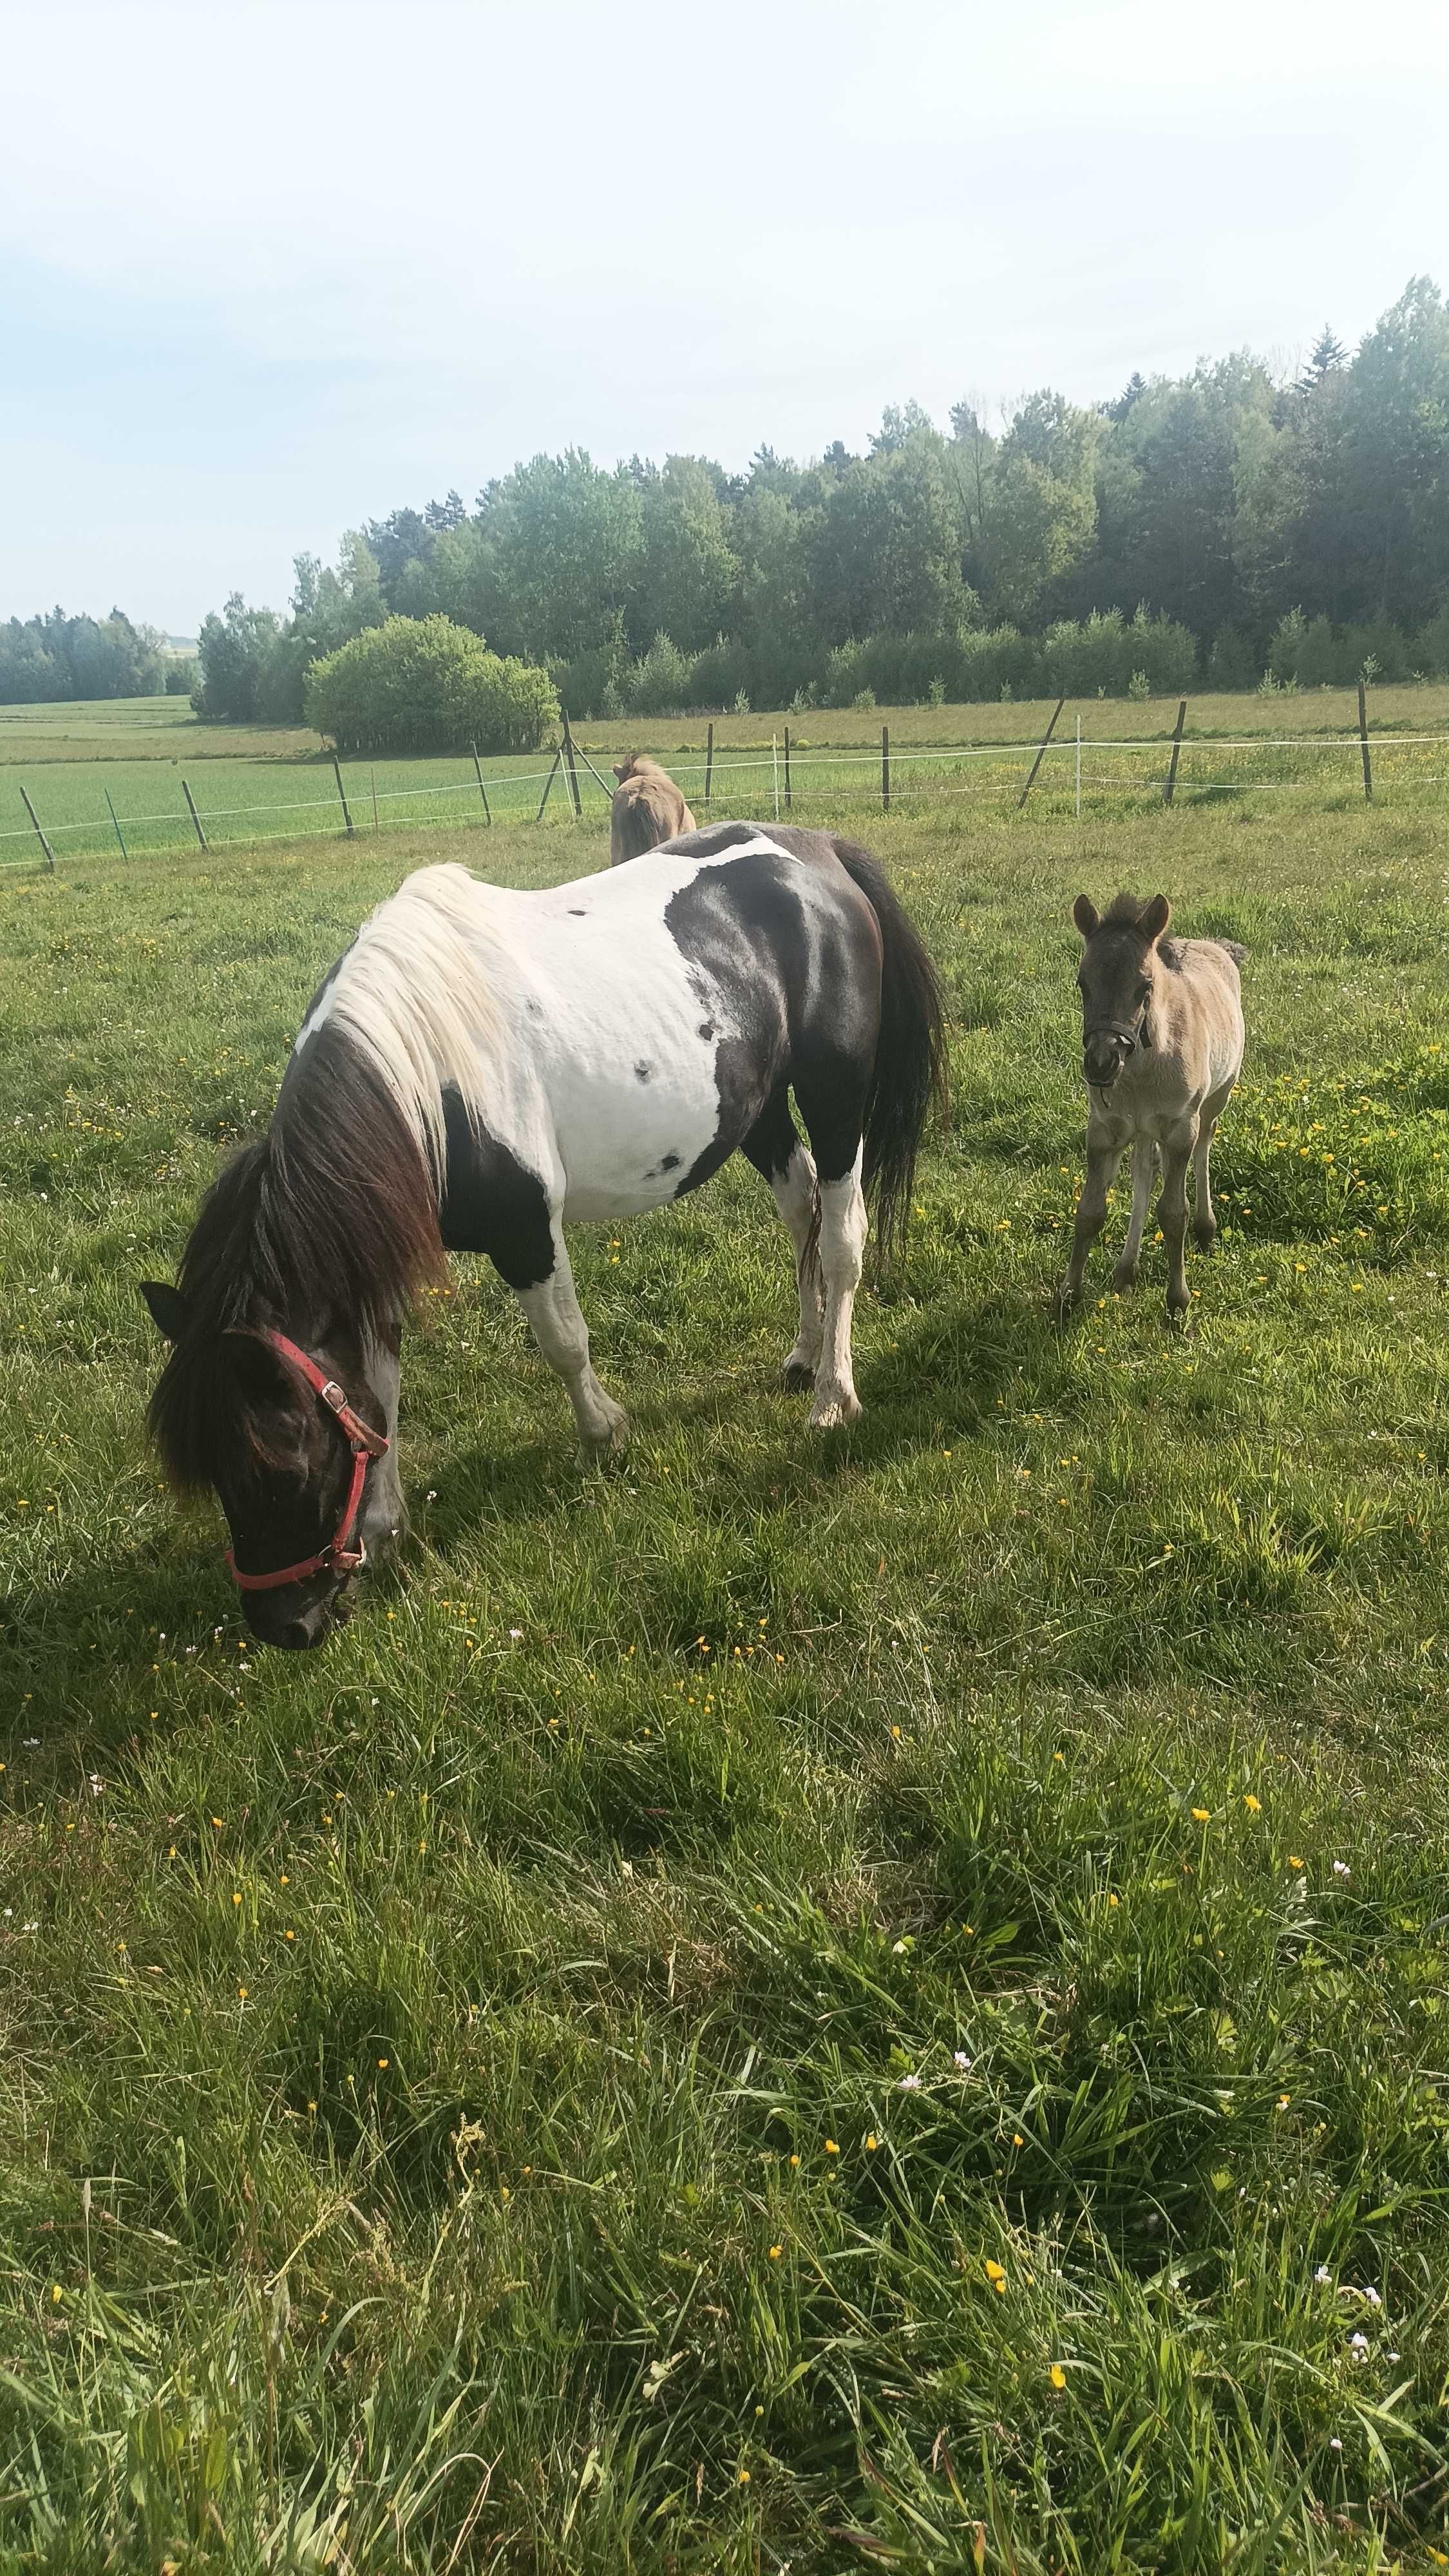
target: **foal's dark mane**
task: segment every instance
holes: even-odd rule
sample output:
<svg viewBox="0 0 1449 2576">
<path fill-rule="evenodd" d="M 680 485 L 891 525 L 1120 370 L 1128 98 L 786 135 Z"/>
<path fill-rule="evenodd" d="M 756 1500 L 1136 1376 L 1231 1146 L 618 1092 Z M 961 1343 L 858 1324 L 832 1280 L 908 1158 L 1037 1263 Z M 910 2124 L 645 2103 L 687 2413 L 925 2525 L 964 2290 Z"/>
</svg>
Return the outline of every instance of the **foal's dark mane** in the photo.
<svg viewBox="0 0 1449 2576">
<path fill-rule="evenodd" d="M 147 1418 L 171 1479 L 185 1487 L 212 1482 L 219 1455 L 273 1464 L 279 1377 L 292 1377 L 269 1352 L 262 1362 L 252 1328 L 272 1324 L 304 1337 L 330 1320 L 350 1332 L 381 1336 L 394 1330 L 422 1286 L 445 1275 L 436 1180 L 390 1085 L 347 1032 L 325 1023 L 290 1062 L 268 1132 L 241 1148 L 217 1176 L 199 1211 L 177 1274 L 187 1320 L 154 1392 Z M 311 1398 L 299 1379 L 291 1390 L 299 1404 Z"/>
</svg>

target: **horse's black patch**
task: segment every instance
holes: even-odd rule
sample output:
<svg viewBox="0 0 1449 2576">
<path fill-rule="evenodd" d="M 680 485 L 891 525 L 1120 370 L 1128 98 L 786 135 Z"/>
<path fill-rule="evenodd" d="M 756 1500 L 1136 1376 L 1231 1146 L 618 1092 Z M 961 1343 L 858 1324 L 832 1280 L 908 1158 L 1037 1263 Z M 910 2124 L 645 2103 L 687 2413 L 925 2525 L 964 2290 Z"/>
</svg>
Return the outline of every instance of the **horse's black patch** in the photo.
<svg viewBox="0 0 1449 2576">
<path fill-rule="evenodd" d="M 842 907 L 833 845 L 827 836 L 783 829 L 786 855 L 775 849 L 726 853 L 759 834 L 774 839 L 764 826 L 737 824 L 687 836 L 684 846 L 722 864 L 704 867 L 668 900 L 665 923 L 691 968 L 690 986 L 708 1006 L 720 996 L 727 1005 L 722 1032 L 714 1038 L 719 1109 L 716 1135 L 677 1185 L 676 1197 L 698 1187 L 749 1136 L 774 1093 L 793 1083 L 824 1179 L 843 1178 L 858 1151 L 879 1025 L 879 935 L 868 901 Z M 801 858 L 829 862 L 832 876 L 799 868 Z M 714 1031 L 722 1026 L 712 1013 L 705 1025 Z"/>
<path fill-rule="evenodd" d="M 646 1083 L 650 1080 L 653 1068 L 647 1060 L 637 1060 L 634 1066 L 635 1077 L 641 1083 Z"/>
<path fill-rule="evenodd" d="M 715 1035 L 715 1023 L 711 1020 L 707 1019 L 699 1024 L 697 1033 L 700 1039 L 707 1043 L 711 1042 Z"/>
<path fill-rule="evenodd" d="M 507 1146 L 470 1121 L 456 1087 L 449 1086 L 443 1096 L 448 1175 L 440 1212 L 441 1235 L 447 1249 L 480 1253 L 489 1258 L 509 1286 L 520 1292 L 538 1285 L 551 1275 L 556 1260 L 546 1192 L 538 1175 L 523 1165 Z"/>
<path fill-rule="evenodd" d="M 671 1171 L 678 1168 L 680 1158 L 677 1153 L 669 1152 L 662 1157 L 659 1168 L 661 1172 Z"/>
</svg>

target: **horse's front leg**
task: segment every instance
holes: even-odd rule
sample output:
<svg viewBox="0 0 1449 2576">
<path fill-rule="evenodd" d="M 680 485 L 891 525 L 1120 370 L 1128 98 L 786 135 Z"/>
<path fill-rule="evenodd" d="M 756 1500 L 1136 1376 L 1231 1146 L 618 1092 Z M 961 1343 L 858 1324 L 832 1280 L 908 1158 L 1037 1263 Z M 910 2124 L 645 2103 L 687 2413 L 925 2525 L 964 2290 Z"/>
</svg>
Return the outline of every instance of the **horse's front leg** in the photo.
<svg viewBox="0 0 1449 2576">
<path fill-rule="evenodd" d="M 1164 1180 L 1158 1211 L 1165 1242 L 1168 1265 L 1167 1310 L 1169 1322 L 1180 1326 L 1185 1320 L 1191 1302 L 1185 1274 L 1185 1245 L 1187 1225 L 1186 1176 L 1196 1140 L 1196 1121 L 1189 1131 L 1163 1145 Z"/>
<path fill-rule="evenodd" d="M 578 1301 L 560 1219 L 555 1214 L 551 1221 L 553 1267 L 548 1277 L 539 1284 L 516 1291 L 542 1354 L 563 1383 L 572 1403 L 581 1442 L 595 1452 L 619 1452 L 628 1440 L 628 1415 L 605 1394 L 591 1366 L 588 1332 Z"/>
<path fill-rule="evenodd" d="M 1080 1300 L 1086 1264 L 1092 1246 L 1105 1221 L 1108 1195 L 1123 1149 L 1121 1144 L 1093 1140 L 1089 1131 L 1086 1176 L 1075 1214 L 1073 1244 L 1068 1267 L 1059 1292 L 1059 1305 L 1064 1312 Z"/>
<path fill-rule="evenodd" d="M 819 1182 L 819 1262 L 825 1292 L 821 1354 L 815 1377 L 815 1397 L 809 1419 L 813 1428 L 832 1428 L 858 1418 L 862 1409 L 854 1387 L 851 1342 L 854 1297 L 859 1284 L 868 1229 L 861 1179 L 861 1155 L 858 1150 L 851 1171 L 844 1179 Z"/>
</svg>

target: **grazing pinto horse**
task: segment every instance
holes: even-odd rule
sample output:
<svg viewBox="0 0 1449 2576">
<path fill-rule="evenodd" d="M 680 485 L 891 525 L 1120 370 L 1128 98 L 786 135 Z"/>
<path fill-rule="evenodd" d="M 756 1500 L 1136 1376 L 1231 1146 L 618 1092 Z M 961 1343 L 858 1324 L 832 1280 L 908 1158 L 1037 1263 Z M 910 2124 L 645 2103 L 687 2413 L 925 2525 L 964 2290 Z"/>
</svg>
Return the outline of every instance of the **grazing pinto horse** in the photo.
<svg viewBox="0 0 1449 2576">
<path fill-rule="evenodd" d="M 659 764 L 646 755 L 634 754 L 615 766 L 614 774 L 620 783 L 611 800 L 610 837 L 611 865 L 616 866 L 672 838 L 696 830 L 695 820 L 677 784 Z"/>
<path fill-rule="evenodd" d="M 824 833 L 731 824 L 698 833 L 645 870 L 611 871 L 540 893 L 496 888 L 449 864 L 420 870 L 367 921 L 308 1006 L 267 1133 L 239 1153 L 211 1186 L 183 1255 L 177 1287 L 142 1284 L 153 1318 L 174 1346 L 151 1403 L 150 1424 L 175 1482 L 216 1488 L 231 1530 L 231 1561 L 250 1625 L 265 1641 L 298 1648 L 319 1640 L 366 1553 L 404 1520 L 395 1449 L 401 1327 L 415 1292 L 445 1271 L 445 1248 L 485 1253 L 517 1294 L 545 1356 L 566 1385 L 585 1444 L 618 1448 L 628 1424 L 594 1376 L 563 1233 L 569 1218 L 620 1219 L 683 1195 L 740 1148 L 769 1182 L 794 1244 L 801 1315 L 786 1382 L 815 1387 L 811 1423 L 824 1429 L 855 1417 L 850 1325 L 873 1190 L 878 1231 L 887 1241 L 905 1217 L 917 1142 L 944 1057 L 940 1000 L 930 961 L 874 860 Z"/>
<path fill-rule="evenodd" d="M 1063 1308 L 1078 1301 L 1089 1250 L 1104 1221 L 1108 1192 L 1125 1146 L 1132 1145 L 1133 1196 L 1128 1234 L 1112 1280 L 1118 1293 L 1134 1285 L 1157 1155 L 1164 1166 L 1159 1215 L 1168 1254 L 1168 1320 L 1181 1321 L 1190 1303 L 1184 1264 L 1187 1166 L 1194 1162 L 1194 1237 L 1200 1249 L 1210 1251 L 1217 1231 L 1211 1203 L 1209 1161 L 1215 1127 L 1241 1071 L 1245 1039 L 1238 970 L 1248 951 L 1231 941 L 1165 939 L 1171 907 L 1163 894 L 1142 905 L 1124 893 L 1100 916 L 1085 894 L 1077 897 L 1073 917 L 1085 945 L 1078 976 L 1084 1027 L 1083 1071 L 1089 1099 L 1086 1181 L 1076 1211 L 1073 1250 L 1060 1294 Z"/>
</svg>

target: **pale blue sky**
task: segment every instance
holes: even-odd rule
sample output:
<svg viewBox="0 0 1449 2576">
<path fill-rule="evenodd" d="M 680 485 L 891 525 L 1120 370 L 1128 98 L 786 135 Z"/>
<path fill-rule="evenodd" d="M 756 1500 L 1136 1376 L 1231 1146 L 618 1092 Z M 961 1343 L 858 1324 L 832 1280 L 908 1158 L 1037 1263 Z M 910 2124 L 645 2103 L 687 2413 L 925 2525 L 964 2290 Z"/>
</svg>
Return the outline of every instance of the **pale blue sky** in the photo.
<svg viewBox="0 0 1449 2576">
<path fill-rule="evenodd" d="M 996 402 L 1048 381 L 1082 401 L 1244 343 L 1291 364 L 1326 320 L 1352 342 L 1419 270 L 1449 289 L 1449 8 L 1414 0 L 1374 13 L 1333 0 L 1224 0 L 1210 11 L 1124 5 L 759 5 L 710 12 L 645 0 L 508 9 L 477 0 L 111 0 L 105 8 L 0 0 L 0 614 L 112 605 L 184 633 L 232 587 L 282 607 L 296 549 L 331 553 L 344 526 L 456 486 L 466 497 L 520 456 L 577 441 L 598 457 L 701 448 L 737 468 L 760 441 L 803 456 L 837 436 L 860 446 L 886 403 L 913 395 L 940 419 L 966 393 Z"/>
</svg>

